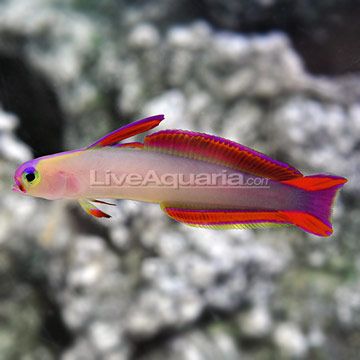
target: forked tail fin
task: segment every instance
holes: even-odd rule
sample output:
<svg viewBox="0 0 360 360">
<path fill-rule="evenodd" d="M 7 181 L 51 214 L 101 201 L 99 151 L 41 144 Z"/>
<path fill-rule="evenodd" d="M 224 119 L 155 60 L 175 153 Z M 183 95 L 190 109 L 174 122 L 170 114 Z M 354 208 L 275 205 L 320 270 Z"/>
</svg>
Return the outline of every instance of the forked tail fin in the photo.
<svg viewBox="0 0 360 360">
<path fill-rule="evenodd" d="M 331 235 L 333 231 L 331 222 L 330 221 L 332 205 L 337 192 L 348 180 L 342 177 L 326 175 L 314 175 L 283 181 L 282 183 L 290 185 L 301 189 L 306 190 L 303 202 L 303 210 L 280 211 L 291 223 L 308 232 L 320 236 L 327 236 Z"/>
</svg>

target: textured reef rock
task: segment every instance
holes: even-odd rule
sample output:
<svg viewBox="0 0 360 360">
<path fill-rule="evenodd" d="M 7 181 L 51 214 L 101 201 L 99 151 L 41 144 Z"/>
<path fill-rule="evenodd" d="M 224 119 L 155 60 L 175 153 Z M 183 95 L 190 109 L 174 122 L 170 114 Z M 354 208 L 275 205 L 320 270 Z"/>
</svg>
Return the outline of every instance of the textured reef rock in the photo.
<svg viewBox="0 0 360 360">
<path fill-rule="evenodd" d="M 335 235 L 329 239 L 319 239 L 292 229 L 219 232 L 189 228 L 168 219 L 157 206 L 119 200 L 111 221 L 91 219 L 72 203 L 47 202 L 9 194 L 8 187 L 15 164 L 30 157 L 29 149 L 17 141 L 14 135 L 16 124 L 14 116 L 0 111 L 1 206 L 0 211 L 0 276 L 6 280 L 9 290 L 0 294 L 0 312 L 7 318 L 0 334 L 0 353 L 19 358 L 25 354 L 30 358 L 75 360 L 80 359 L 237 359 L 244 357 L 257 359 L 325 357 L 334 352 L 341 358 L 350 358 L 356 345 L 350 334 L 359 330 L 359 257 L 359 170 L 360 94 L 355 77 L 328 79 L 309 75 L 287 37 L 279 32 L 250 36 L 215 30 L 202 20 L 181 26 L 172 24 L 177 12 L 166 18 L 170 6 L 156 7 L 151 0 L 145 7 L 126 6 L 109 2 L 102 6 L 95 2 L 72 1 L 73 7 L 57 2 L 19 0 L 0 3 L 0 45 L 18 54 L 50 80 L 66 115 L 65 141 L 69 147 L 80 147 L 118 125 L 119 116 L 125 121 L 156 113 L 165 113 L 167 118 L 161 128 L 182 128 L 214 133 L 233 139 L 295 165 L 306 173 L 333 172 L 351 179 L 338 199 L 334 213 Z M 18 337 L 25 339 L 22 347 L 15 346 Z M 185 16 L 178 1 L 179 17 Z M 22 337 L 24 324 L 28 324 L 26 335 Z"/>
</svg>

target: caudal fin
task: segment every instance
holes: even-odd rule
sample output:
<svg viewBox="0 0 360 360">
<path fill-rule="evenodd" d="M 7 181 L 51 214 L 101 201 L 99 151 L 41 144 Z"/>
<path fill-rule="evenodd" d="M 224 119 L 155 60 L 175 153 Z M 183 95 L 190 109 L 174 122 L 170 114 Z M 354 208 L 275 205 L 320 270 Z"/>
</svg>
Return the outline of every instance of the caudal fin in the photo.
<svg viewBox="0 0 360 360">
<path fill-rule="evenodd" d="M 300 210 L 282 211 L 281 212 L 291 223 L 308 232 L 320 236 L 327 236 L 331 235 L 333 231 L 331 222 L 330 221 L 332 205 L 337 192 L 348 180 L 342 177 L 323 175 L 315 175 L 311 176 L 301 177 L 289 180 L 283 181 L 283 183 L 305 190 L 303 201 L 303 209 Z"/>
</svg>

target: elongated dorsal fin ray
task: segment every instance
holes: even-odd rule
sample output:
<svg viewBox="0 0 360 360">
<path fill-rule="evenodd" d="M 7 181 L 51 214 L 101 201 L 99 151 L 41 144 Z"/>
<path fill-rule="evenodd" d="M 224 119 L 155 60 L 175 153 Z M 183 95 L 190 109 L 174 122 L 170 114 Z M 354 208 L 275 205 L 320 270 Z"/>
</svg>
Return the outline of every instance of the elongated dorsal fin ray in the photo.
<svg viewBox="0 0 360 360">
<path fill-rule="evenodd" d="M 112 146 L 118 143 L 123 140 L 136 135 L 152 129 L 153 128 L 159 125 L 162 120 L 164 120 L 164 115 L 156 115 L 140 120 L 139 120 L 124 126 L 106 135 L 87 147 L 87 149 L 92 149 L 107 146 Z"/>
<path fill-rule="evenodd" d="M 279 181 L 287 180 L 303 176 L 297 169 L 285 163 L 280 162 L 247 147 L 223 138 L 201 133 L 179 130 L 164 130 L 146 136 L 144 140 L 144 149 L 156 151 L 189 158 L 197 159 L 230 167 L 236 170 L 255 175 Z"/>
</svg>

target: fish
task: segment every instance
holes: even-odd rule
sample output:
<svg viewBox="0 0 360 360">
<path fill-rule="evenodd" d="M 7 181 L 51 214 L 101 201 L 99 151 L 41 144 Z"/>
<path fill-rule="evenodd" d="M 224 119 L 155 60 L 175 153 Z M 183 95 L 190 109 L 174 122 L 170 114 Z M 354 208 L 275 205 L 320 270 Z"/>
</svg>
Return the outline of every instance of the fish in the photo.
<svg viewBox="0 0 360 360">
<path fill-rule="evenodd" d="M 249 229 L 276 226 L 294 226 L 314 235 L 325 237 L 332 235 L 331 213 L 335 197 L 339 189 L 348 181 L 344 177 L 326 174 L 304 175 L 296 168 L 236 142 L 216 136 L 187 130 L 167 129 L 147 134 L 142 141 L 122 141 L 154 129 L 165 119 L 164 115 L 155 115 L 123 126 L 83 148 L 40 157 L 21 164 L 15 172 L 13 190 L 18 193 L 50 200 L 65 199 L 77 200 L 86 213 L 98 218 L 111 218 L 109 214 L 99 208 L 116 205 L 110 200 L 125 199 L 158 204 L 168 217 L 190 226 L 222 230 L 231 229 Z"/>
</svg>

